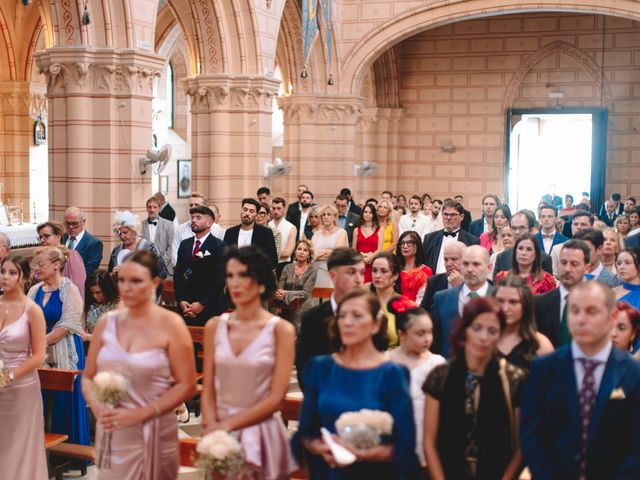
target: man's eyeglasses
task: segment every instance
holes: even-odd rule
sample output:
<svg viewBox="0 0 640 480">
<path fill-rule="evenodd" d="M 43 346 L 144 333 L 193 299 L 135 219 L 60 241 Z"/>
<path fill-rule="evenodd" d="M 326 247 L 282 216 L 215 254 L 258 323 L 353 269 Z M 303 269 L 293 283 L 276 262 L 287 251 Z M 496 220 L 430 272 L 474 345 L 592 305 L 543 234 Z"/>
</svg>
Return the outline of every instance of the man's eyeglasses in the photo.
<svg viewBox="0 0 640 480">
<path fill-rule="evenodd" d="M 47 233 L 42 233 L 44 234 L 39 234 L 38 237 L 40 240 L 47 239 L 54 235 L 55 234 Z"/>
<path fill-rule="evenodd" d="M 76 227 L 82 224 L 83 222 L 84 221 L 74 222 L 65 221 L 64 224 L 67 227 Z"/>
<path fill-rule="evenodd" d="M 443 213 L 442 215 L 443 217 L 452 218 L 459 216 L 461 214 L 455 213 Z"/>
</svg>

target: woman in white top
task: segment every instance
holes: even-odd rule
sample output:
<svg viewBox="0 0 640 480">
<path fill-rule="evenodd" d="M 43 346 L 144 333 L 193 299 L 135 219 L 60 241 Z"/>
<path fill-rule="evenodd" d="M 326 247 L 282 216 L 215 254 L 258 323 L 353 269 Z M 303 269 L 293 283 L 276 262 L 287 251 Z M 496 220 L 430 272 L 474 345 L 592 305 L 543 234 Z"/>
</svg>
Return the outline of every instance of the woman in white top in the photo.
<svg viewBox="0 0 640 480">
<path fill-rule="evenodd" d="M 338 227 L 338 211 L 333 205 L 327 204 L 322 206 L 319 210 L 322 226 L 321 230 L 314 234 L 312 238 L 312 242 L 316 253 L 315 258 L 315 265 L 318 270 L 315 287 L 328 288 L 334 287 L 329 276 L 327 265 L 327 261 L 332 251 L 336 248 L 348 246 L 347 234 L 345 230 Z"/>
</svg>

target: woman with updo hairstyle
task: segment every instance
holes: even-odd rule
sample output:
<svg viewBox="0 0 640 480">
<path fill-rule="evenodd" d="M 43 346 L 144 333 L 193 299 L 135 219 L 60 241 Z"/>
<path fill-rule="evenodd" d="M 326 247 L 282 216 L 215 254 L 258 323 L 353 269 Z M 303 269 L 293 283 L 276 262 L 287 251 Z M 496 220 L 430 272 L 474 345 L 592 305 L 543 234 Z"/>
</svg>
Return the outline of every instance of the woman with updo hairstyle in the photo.
<svg viewBox="0 0 640 480">
<path fill-rule="evenodd" d="M 303 372 L 305 388 L 298 429 L 292 440 L 292 446 L 299 463 L 307 468 L 312 479 L 348 480 L 375 479 L 414 479 L 418 477 L 419 465 L 415 450 L 415 429 L 409 385 L 410 376 L 407 368 L 389 360 L 385 352 L 387 345 L 386 321 L 378 298 L 371 292 L 363 288 L 355 288 L 345 295 L 338 306 L 336 317 L 329 325 L 329 334 L 335 354 L 311 357 Z M 319 434 L 322 427 L 335 434 L 335 422 L 344 412 L 354 412 L 362 409 L 368 409 L 388 412 L 393 418 L 393 433 L 379 445 L 366 450 L 356 450 L 345 444 L 356 456 L 356 462 L 346 467 L 339 467 L 328 446 Z"/>
<path fill-rule="evenodd" d="M 120 268 L 118 274 L 118 288 L 121 302 L 118 308 L 103 315 L 94 329 L 82 385 L 82 391 L 96 419 L 96 445 L 100 445 L 105 434 L 111 433 L 110 468 L 99 468 L 98 479 L 103 480 L 130 480 L 175 479 L 178 475 L 180 456 L 175 408 L 195 395 L 195 371 L 193 345 L 188 329 L 180 316 L 155 304 L 152 297 L 161 281 L 160 268 L 156 256 L 144 249 L 130 254 Z M 128 396 L 115 408 L 109 408 L 94 397 L 94 376 L 104 372 L 117 372 L 128 380 Z"/>
<path fill-rule="evenodd" d="M 85 366 L 85 354 L 82 339 L 84 331 L 82 325 L 83 300 L 76 286 L 67 278 L 60 275 L 65 264 L 64 247 L 37 247 L 32 263 L 35 277 L 39 282 L 31 287 L 27 296 L 42 308 L 46 322 L 46 332 L 47 354 L 45 360 L 51 367 L 69 370 L 83 370 Z M 53 412 L 52 433 L 68 434 L 70 443 L 89 445 L 89 432 L 87 408 L 80 389 L 81 375 L 77 375 L 73 392 L 43 392 L 44 401 L 53 396 Z"/>
<path fill-rule="evenodd" d="M 471 300 L 464 306 L 462 317 L 453 333 L 452 344 L 455 354 L 454 358 L 435 368 L 428 377 L 423 387 L 426 394 L 424 420 L 424 448 L 431 480 L 509 479 L 518 478 L 521 468 L 522 456 L 518 443 L 519 417 L 521 387 L 525 377 L 524 371 L 497 357 L 497 344 L 506 325 L 505 314 L 494 299 L 482 297 Z"/>
<path fill-rule="evenodd" d="M 390 352 L 390 358 L 394 361 L 407 367 L 411 374 L 411 386 L 410 390 L 413 404 L 413 411 L 416 427 L 416 452 L 420 460 L 421 464 L 425 464 L 423 445 L 424 403 L 425 396 L 422 387 L 429 373 L 437 366 L 447 361 L 440 355 L 431 353 L 429 350 L 433 342 L 433 323 L 427 312 L 412 301 L 404 297 L 398 297 L 388 302 L 388 309 L 395 317 L 395 325 L 399 339 L 399 347 Z"/>
<path fill-rule="evenodd" d="M 263 302 L 275 293 L 276 284 L 270 261 L 260 249 L 252 245 L 240 248 L 230 247 L 225 256 L 226 287 L 237 310 L 210 319 L 205 327 L 204 354 L 204 377 L 201 407 L 203 435 L 216 429 L 237 432 L 245 454 L 245 463 L 238 477 L 245 478 L 275 480 L 286 478 L 296 469 L 288 445 L 288 436 L 282 420 L 276 413 L 280 410 L 289 386 L 294 360 L 295 329 L 289 322 L 271 314 L 263 306 Z"/>
<path fill-rule="evenodd" d="M 0 367 L 0 423 L 6 433 L 0 436 L 0 463 L 3 478 L 18 480 L 45 480 L 49 478 L 44 443 L 44 432 L 43 409 L 40 383 L 37 370 L 44 358 L 46 347 L 46 326 L 42 310 L 31 300 L 25 296 L 24 288 L 29 279 L 30 271 L 28 260 L 23 256 L 5 257 L 0 266 L 0 286 L 4 294 L 0 297 L 0 357 L 3 363 Z"/>
</svg>

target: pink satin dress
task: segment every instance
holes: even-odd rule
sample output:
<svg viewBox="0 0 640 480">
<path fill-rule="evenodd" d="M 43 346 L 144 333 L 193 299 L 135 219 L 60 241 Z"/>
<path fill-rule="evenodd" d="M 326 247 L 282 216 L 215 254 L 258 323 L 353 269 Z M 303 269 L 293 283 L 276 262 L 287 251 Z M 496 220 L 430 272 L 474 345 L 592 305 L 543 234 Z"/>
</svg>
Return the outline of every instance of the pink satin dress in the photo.
<svg viewBox="0 0 640 480">
<path fill-rule="evenodd" d="M 231 348 L 228 336 L 228 314 L 223 314 L 218 324 L 215 339 L 215 384 L 218 416 L 223 420 L 251 407 L 267 396 L 270 392 L 276 357 L 275 335 L 274 331 L 278 318 L 273 316 L 249 346 L 237 356 Z M 277 414 L 261 422 L 240 430 L 240 440 L 243 446 L 248 467 L 262 479 L 271 480 L 289 478 L 290 473 L 294 471 L 296 467 L 290 452 L 287 432 L 280 416 Z"/>
<path fill-rule="evenodd" d="M 112 444 L 111 467 L 107 470 L 99 470 L 98 479 L 129 480 L 175 480 L 179 469 L 179 451 L 177 421 L 174 411 L 170 411 L 145 423 L 113 431 Z M 97 356 L 97 371 L 114 371 L 127 377 L 130 382 L 129 397 L 120 407 L 133 409 L 144 406 L 160 397 L 171 388 L 171 373 L 168 355 L 166 349 L 154 349 L 138 352 L 126 352 L 117 339 L 117 312 L 111 312 L 108 317 L 102 340 L 103 344 Z M 103 432 L 98 423 L 96 434 L 96 449 L 100 444 Z"/>
<path fill-rule="evenodd" d="M 44 423 L 40 381 L 36 370 L 17 380 L 7 387 L 0 390 L 0 423 L 2 430 L 0 437 L 0 478 L 16 480 L 47 480 L 48 476 L 44 440 Z M 25 310 L 18 320 L 3 329 L 0 333 L 0 357 L 7 368 L 14 369 L 31 356 L 31 337 L 27 311 L 34 303 L 27 298 Z"/>
</svg>

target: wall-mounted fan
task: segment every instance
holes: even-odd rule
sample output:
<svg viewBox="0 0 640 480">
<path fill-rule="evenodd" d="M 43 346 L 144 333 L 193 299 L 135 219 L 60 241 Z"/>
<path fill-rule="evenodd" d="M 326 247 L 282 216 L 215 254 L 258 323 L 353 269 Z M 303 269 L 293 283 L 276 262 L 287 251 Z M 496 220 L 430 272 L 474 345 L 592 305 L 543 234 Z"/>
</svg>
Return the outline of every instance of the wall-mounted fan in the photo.
<svg viewBox="0 0 640 480">
<path fill-rule="evenodd" d="M 153 172 L 156 174 L 160 174 L 164 169 L 170 160 L 172 151 L 171 146 L 167 144 L 162 147 L 158 151 L 148 150 L 145 157 L 139 157 L 139 168 L 142 175 L 146 173 L 147 165 L 153 165 Z"/>
<path fill-rule="evenodd" d="M 354 164 L 354 175 L 360 177 L 364 177 L 373 176 L 379 169 L 379 165 L 373 162 L 364 161 L 360 164 Z"/>
<path fill-rule="evenodd" d="M 293 170 L 293 166 L 289 163 L 285 162 L 279 157 L 278 157 L 273 160 L 273 163 L 264 162 L 262 167 L 262 175 L 267 182 L 270 183 L 271 178 L 276 177 L 284 176 L 288 174 Z"/>
</svg>

